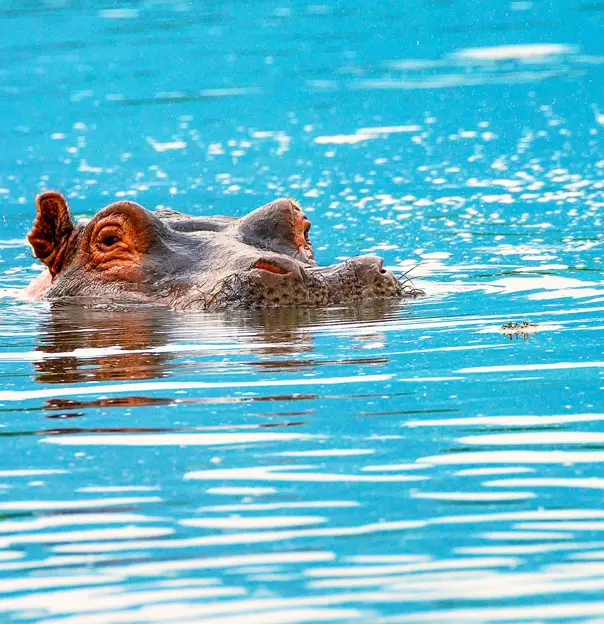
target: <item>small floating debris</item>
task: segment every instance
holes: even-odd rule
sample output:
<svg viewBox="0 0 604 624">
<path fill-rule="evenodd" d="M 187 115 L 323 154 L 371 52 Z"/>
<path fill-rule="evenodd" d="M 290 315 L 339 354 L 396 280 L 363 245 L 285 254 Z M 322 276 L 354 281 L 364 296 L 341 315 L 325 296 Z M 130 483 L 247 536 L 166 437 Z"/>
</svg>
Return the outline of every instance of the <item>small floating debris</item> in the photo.
<svg viewBox="0 0 604 624">
<path fill-rule="evenodd" d="M 528 321 L 521 322 L 509 322 L 503 325 L 498 331 L 504 335 L 508 335 L 511 340 L 522 337 L 526 340 L 533 334 L 539 332 L 539 326 Z"/>
</svg>

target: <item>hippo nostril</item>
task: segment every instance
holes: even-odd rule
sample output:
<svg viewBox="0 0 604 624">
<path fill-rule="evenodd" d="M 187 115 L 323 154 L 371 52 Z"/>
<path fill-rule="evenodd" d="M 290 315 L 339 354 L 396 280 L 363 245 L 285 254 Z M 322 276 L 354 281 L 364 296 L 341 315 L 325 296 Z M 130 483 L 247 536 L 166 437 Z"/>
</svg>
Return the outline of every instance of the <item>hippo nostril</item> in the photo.
<svg viewBox="0 0 604 624">
<path fill-rule="evenodd" d="M 392 275 L 390 271 L 384 267 L 384 260 L 377 256 L 369 255 L 371 256 L 363 256 L 352 258 L 349 262 L 356 267 L 357 274 L 361 280 L 368 281 L 370 282 L 376 279 L 388 279 Z"/>
<path fill-rule="evenodd" d="M 377 262 L 377 268 L 379 273 L 383 275 L 387 274 L 388 272 L 383 266 L 384 262 L 382 258 L 376 258 Z"/>
</svg>

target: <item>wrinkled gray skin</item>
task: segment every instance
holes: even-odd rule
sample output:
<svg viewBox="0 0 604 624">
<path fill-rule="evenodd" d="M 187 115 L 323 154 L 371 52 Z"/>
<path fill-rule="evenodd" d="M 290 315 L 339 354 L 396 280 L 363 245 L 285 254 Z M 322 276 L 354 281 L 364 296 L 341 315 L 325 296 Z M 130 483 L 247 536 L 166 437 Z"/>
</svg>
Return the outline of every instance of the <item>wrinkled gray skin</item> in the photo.
<svg viewBox="0 0 604 624">
<path fill-rule="evenodd" d="M 361 256 L 337 265 L 322 267 L 316 265 L 307 233 L 310 224 L 297 204 L 290 199 L 279 199 L 241 218 L 219 217 L 195 217 L 168 210 L 150 212 L 133 202 L 118 202 L 105 208 L 86 224 L 75 226 L 67 245 L 63 265 L 40 298 L 57 301 L 71 300 L 86 303 L 155 303 L 178 309 L 202 309 L 325 306 L 365 300 L 416 296 L 420 292 L 403 286 L 393 273 L 382 268 L 383 261 L 375 256 Z M 95 223 L 114 213 L 125 214 L 136 230 L 145 229 L 147 242 L 139 262 L 141 273 L 136 279 L 109 278 L 88 262 Z M 300 240 L 306 243 L 300 248 Z"/>
</svg>

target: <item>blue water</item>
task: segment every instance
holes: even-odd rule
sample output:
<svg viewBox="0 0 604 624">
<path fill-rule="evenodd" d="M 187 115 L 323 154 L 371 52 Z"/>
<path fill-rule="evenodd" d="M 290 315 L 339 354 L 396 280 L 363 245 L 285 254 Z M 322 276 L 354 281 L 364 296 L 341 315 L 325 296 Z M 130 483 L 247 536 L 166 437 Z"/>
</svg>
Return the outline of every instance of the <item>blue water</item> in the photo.
<svg viewBox="0 0 604 624">
<path fill-rule="evenodd" d="M 604 185 L 604 12 L 592 0 L 382 3 L 359 0 L 332 2 L 89 2 L 0 1 L 0 200 L 0 621 L 75 624 L 149 623 L 448 622 L 604 622 L 604 377 L 604 278 L 602 270 Z M 196 214 L 240 215 L 283 194 L 298 198 L 313 222 L 312 237 L 320 263 L 331 263 L 361 252 L 381 254 L 391 269 L 406 271 L 428 295 L 416 301 L 324 310 L 185 314 L 164 310 L 54 309 L 25 301 L 19 292 L 40 269 L 25 243 L 36 193 L 48 187 L 65 192 L 77 217 L 87 216 L 119 197 Z M 503 324 L 531 322 L 523 334 L 509 335 Z"/>
</svg>

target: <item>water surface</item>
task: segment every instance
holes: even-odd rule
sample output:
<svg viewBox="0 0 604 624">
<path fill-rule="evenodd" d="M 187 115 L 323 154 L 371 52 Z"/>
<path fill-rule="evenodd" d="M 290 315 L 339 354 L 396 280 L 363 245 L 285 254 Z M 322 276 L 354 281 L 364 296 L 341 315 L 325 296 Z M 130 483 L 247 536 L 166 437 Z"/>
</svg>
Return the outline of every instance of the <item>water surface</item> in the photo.
<svg viewBox="0 0 604 624">
<path fill-rule="evenodd" d="M 463 622 L 596 622 L 604 619 L 604 413 L 602 401 L 604 354 L 603 203 L 604 47 L 602 6 L 583 0 L 568 2 L 497 1 L 479 10 L 462 2 L 394 4 L 352 0 L 330 3 L 56 2 L 1 2 L 0 138 L 0 621 L 88 624 L 180 622 Z M 40 269 L 25 243 L 36 193 L 48 187 L 64 191 L 76 216 L 85 218 L 117 197 L 198 214 L 240 215 L 283 194 L 298 198 L 312 220 L 315 252 L 323 264 L 361 253 L 379 253 L 393 270 L 406 271 L 428 295 L 417 300 L 321 310 L 186 314 L 158 309 L 51 308 L 23 301 L 18 292 Z M 502 325 L 531 322 L 524 334 L 505 333 Z"/>
</svg>

